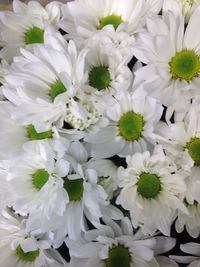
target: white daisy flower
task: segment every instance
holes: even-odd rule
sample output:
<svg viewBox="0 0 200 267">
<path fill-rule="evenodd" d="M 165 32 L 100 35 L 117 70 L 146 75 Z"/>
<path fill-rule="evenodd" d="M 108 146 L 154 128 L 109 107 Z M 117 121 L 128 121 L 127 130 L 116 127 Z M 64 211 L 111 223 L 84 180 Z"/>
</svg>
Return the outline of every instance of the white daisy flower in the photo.
<svg viewBox="0 0 200 267">
<path fill-rule="evenodd" d="M 187 23 L 189 20 L 194 10 L 196 9 L 200 2 L 199 0 L 164 0 L 163 6 L 163 10 L 164 12 L 168 11 L 172 11 L 176 13 L 176 12 L 178 13 L 182 12 L 182 13 L 185 17 L 185 22 Z"/>
<path fill-rule="evenodd" d="M 162 147 L 156 147 L 152 155 L 147 151 L 142 154 L 137 153 L 132 156 L 127 156 L 127 162 L 128 166 L 127 169 L 120 167 L 118 172 L 119 178 L 119 185 L 122 189 L 117 199 L 117 203 L 121 205 L 125 209 L 130 211 L 132 222 L 135 228 L 139 226 L 145 234 L 153 234 L 157 229 L 166 235 L 170 235 L 170 228 L 178 209 L 182 210 L 183 212 L 188 213 L 186 208 L 178 197 L 181 193 L 185 192 L 186 188 L 183 177 L 176 171 L 176 167 L 163 152 Z"/>
<path fill-rule="evenodd" d="M 57 251 L 51 248 L 51 242 L 52 236 L 48 235 L 49 234 L 44 235 L 42 234 L 35 236 L 28 232 L 26 232 L 24 223 L 22 220 L 23 218 L 11 213 L 10 211 L 4 211 L 0 216 L 0 233 L 1 237 L 0 242 L 1 254 L 0 265 L 7 267 L 62 267 L 66 266 L 65 262 Z"/>
<path fill-rule="evenodd" d="M 154 257 L 153 248 L 156 242 L 153 238 L 145 240 L 137 240 L 137 233 L 134 237 L 132 227 L 130 222 L 127 217 L 122 220 L 121 227 L 117 224 L 108 218 L 104 218 L 106 225 L 95 224 L 97 230 L 91 230 L 85 234 L 85 242 L 74 242 L 68 238 L 66 239 L 66 243 L 69 248 L 70 254 L 72 258 L 71 266 L 74 267 L 84 266 L 85 267 L 91 266 L 98 267 L 106 266 L 112 267 L 121 266 L 122 262 L 124 267 L 141 266 L 150 266 L 151 263 Z"/>
<path fill-rule="evenodd" d="M 70 201 L 67 192 L 63 189 L 64 180 L 61 178 L 66 176 L 69 170 L 70 163 L 66 160 L 58 158 L 55 151 L 53 149 L 48 143 L 29 143 L 24 144 L 24 152 L 20 153 L 18 157 L 12 159 L 9 166 L 7 178 L 8 184 L 12 191 L 12 196 L 9 204 L 19 213 L 27 215 L 38 212 L 38 217 L 36 218 L 40 221 L 42 217 L 44 223 L 48 221 L 50 217 L 54 221 L 54 217 L 63 215 L 66 205 Z"/>
<path fill-rule="evenodd" d="M 158 264 L 157 257 L 155 258 L 154 252 L 157 254 L 171 249 L 175 244 L 174 239 L 170 239 L 165 237 L 158 237 L 154 238 L 145 236 L 139 231 L 134 233 L 130 220 L 127 217 L 123 218 L 119 224 L 113 221 L 108 217 L 104 217 L 103 220 L 106 225 L 96 224 L 95 225 L 97 229 L 88 231 L 81 240 L 75 242 L 67 237 L 66 243 L 69 248 L 69 251 L 72 258 L 70 265 L 72 267 L 105 267 L 116 267 L 120 266 L 127 267 L 148 267 L 152 266 L 157 267 L 161 266 L 164 267 L 168 267 L 165 264 L 161 265 Z M 174 267 L 175 265 L 170 265 Z"/>
<path fill-rule="evenodd" d="M 84 40 L 90 37 L 94 33 L 102 29 L 106 29 L 109 31 L 111 27 L 118 31 L 124 31 L 131 35 L 133 35 L 140 27 L 144 26 L 145 22 L 145 18 L 151 13 L 157 13 L 160 11 L 162 4 L 162 0 L 135 0 L 131 1 L 125 0 L 121 0 L 117 1 L 113 0 L 103 0 L 100 5 L 98 0 L 76 0 L 76 1 L 65 4 L 62 9 L 63 15 L 63 19 L 60 24 L 61 28 L 63 28 L 69 34 L 70 38 L 76 39 L 76 38 Z"/>
<path fill-rule="evenodd" d="M 44 43 L 44 36 L 45 28 L 50 25 L 54 27 L 58 27 L 58 23 L 60 19 L 60 6 L 59 2 L 54 2 L 50 3 L 45 7 L 36 1 L 30 1 L 27 5 L 18 0 L 13 0 L 13 12 L 8 11 L 4 11 L 0 13 L 0 26 L 1 32 L 0 37 L 0 41 L 3 47 L 3 48 L 0 52 L 0 57 L 10 62 L 11 62 L 14 56 L 18 54 L 21 47 L 29 46 L 30 47 L 36 43 Z"/>
<path fill-rule="evenodd" d="M 118 49 L 114 49 L 113 47 L 109 48 L 104 45 L 98 44 L 97 40 L 90 48 L 86 57 L 86 69 L 88 73 L 88 79 L 86 85 L 85 91 L 97 97 L 99 96 L 102 102 L 102 95 L 106 100 L 109 94 L 116 95 L 114 96 L 124 93 L 124 91 L 128 90 L 132 82 L 132 73 L 127 66 L 128 63 L 126 57 L 125 59 Z"/>
<path fill-rule="evenodd" d="M 113 104 L 106 103 L 106 115 L 110 122 L 108 126 L 102 129 L 96 133 L 86 136 L 85 141 L 89 143 L 89 148 L 91 151 L 91 157 L 102 158 L 111 157 L 115 155 L 124 156 L 138 152 L 147 150 L 147 145 L 150 149 L 150 144 L 154 142 L 154 134 L 153 136 L 154 127 L 161 117 L 163 109 L 162 106 L 157 103 L 155 99 L 147 96 L 145 94 L 141 89 L 139 92 L 131 93 L 124 94 L 119 100 L 113 99 Z"/>
<path fill-rule="evenodd" d="M 175 110 L 181 109 L 186 109 L 187 105 L 192 97 L 199 95 L 200 73 L 200 57 L 199 50 L 200 40 L 199 36 L 196 32 L 196 27 L 200 20 L 200 7 L 199 5 L 192 15 L 186 28 L 184 28 L 184 18 L 182 14 L 177 15 L 171 12 L 164 12 L 162 17 L 153 16 L 147 20 L 147 31 L 139 34 L 138 41 L 134 48 L 134 53 L 137 58 L 144 63 L 148 65 L 140 69 L 135 73 L 137 80 L 145 80 L 145 88 L 149 94 L 159 99 L 161 103 L 167 106 L 173 105 Z"/>
<path fill-rule="evenodd" d="M 53 124 L 62 129 L 62 127 L 67 115 L 67 103 L 69 103 L 71 97 L 75 96 L 77 90 L 84 80 L 84 59 L 87 51 L 83 50 L 79 53 L 77 52 L 75 44 L 71 40 L 68 45 L 62 36 L 51 35 L 51 33 L 46 35 L 48 40 L 46 46 L 41 46 L 35 45 L 32 53 L 24 49 L 20 51 L 24 57 L 16 57 L 14 62 L 5 78 L 3 89 L 5 97 L 17 106 L 17 107 L 13 116 L 20 122 L 26 124 L 34 124 L 37 131 L 44 131 L 49 128 Z M 55 45 L 55 49 L 49 47 L 50 39 Z"/>
<path fill-rule="evenodd" d="M 191 254 L 187 256 L 171 256 L 172 259 L 176 260 L 176 262 L 181 263 L 188 264 L 187 267 L 199 267 L 200 261 L 200 244 L 192 242 L 190 243 L 182 244 L 180 247 L 180 248 L 184 253 Z"/>
</svg>

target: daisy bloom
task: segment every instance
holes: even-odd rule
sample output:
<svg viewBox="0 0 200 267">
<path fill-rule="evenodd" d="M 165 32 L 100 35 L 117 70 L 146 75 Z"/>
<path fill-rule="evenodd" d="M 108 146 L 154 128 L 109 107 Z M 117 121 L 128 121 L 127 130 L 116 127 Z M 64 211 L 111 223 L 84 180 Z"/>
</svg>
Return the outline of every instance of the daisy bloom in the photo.
<svg viewBox="0 0 200 267">
<path fill-rule="evenodd" d="M 44 43 L 44 36 L 45 28 L 50 25 L 53 27 L 57 28 L 57 25 L 60 19 L 60 6 L 59 2 L 54 2 L 50 3 L 44 7 L 36 1 L 30 1 L 27 5 L 18 0 L 13 0 L 13 12 L 9 11 L 0 13 L 0 27 L 1 31 L 0 38 L 1 45 L 3 48 L 0 52 L 0 57 L 10 62 L 11 62 L 14 56 L 19 54 L 19 49 L 26 46 L 31 47 L 33 44 Z"/>
<path fill-rule="evenodd" d="M 44 142 L 35 143 L 29 142 L 23 146 L 24 150 L 20 153 L 18 157 L 12 158 L 8 170 L 7 178 L 9 187 L 12 191 L 12 196 L 9 204 L 20 214 L 24 214 L 24 215 L 37 213 L 37 217 L 38 221 L 46 222 L 51 218 L 53 222 L 56 216 L 62 216 L 65 210 L 65 207 L 69 200 L 67 193 L 63 188 L 64 180 L 61 178 L 66 176 L 69 170 L 70 163 L 66 160 L 58 158 L 55 150 L 48 143 Z"/>
<path fill-rule="evenodd" d="M 119 178 L 119 185 L 122 189 L 117 199 L 116 203 L 122 205 L 122 207 L 130 212 L 133 225 L 136 229 L 139 225 L 145 234 L 153 234 L 157 229 L 165 235 L 170 235 L 170 228 L 177 210 L 178 208 L 187 214 L 187 211 L 181 200 L 177 197 L 182 193 L 186 191 L 186 188 L 183 177 L 176 171 L 176 166 L 170 162 L 169 158 L 166 157 L 161 147 L 157 146 L 152 155 L 147 151 L 141 154 L 136 152 L 133 156 L 127 156 L 126 160 L 128 165 L 126 169 L 120 167 L 118 172 Z"/>
<path fill-rule="evenodd" d="M 122 219 L 119 225 L 108 217 L 104 217 L 103 220 L 106 225 L 96 224 L 95 225 L 97 229 L 93 230 L 87 232 L 82 240 L 75 242 L 67 237 L 66 243 L 69 248 L 69 251 L 72 258 L 70 265 L 72 267 L 78 267 L 80 266 L 87 267 L 91 266 L 96 267 L 116 267 L 120 266 L 129 267 L 136 267 L 153 266 L 157 267 L 159 266 L 156 262 L 153 249 L 156 244 L 156 239 L 146 237 L 138 232 L 134 233 L 130 221 L 127 217 Z"/>
<path fill-rule="evenodd" d="M 62 267 L 66 266 L 64 261 L 57 251 L 51 248 L 51 242 L 52 236 L 47 234 L 38 234 L 37 236 L 33 235 L 25 230 L 25 222 L 22 217 L 17 216 L 8 210 L 4 210 L 0 216 L 0 229 L 1 237 L 0 242 L 1 254 L 0 265 L 7 267 Z"/>
<path fill-rule="evenodd" d="M 35 45 L 33 49 L 33 53 L 25 49 L 21 50 L 22 56 L 16 57 L 7 74 L 4 78 L 3 92 L 6 98 L 11 102 L 17 106 L 13 116 L 20 122 L 26 124 L 34 124 L 37 131 L 45 131 L 54 124 L 61 129 L 67 116 L 67 105 L 70 101 L 71 97 L 75 96 L 77 90 L 84 80 L 84 67 L 85 57 L 87 50 L 82 50 L 79 54 L 73 41 L 68 44 L 61 35 L 52 35 L 50 31 L 47 35 L 47 44 L 43 46 Z M 51 48 L 49 45 L 50 39 L 55 44 L 55 48 Z"/>
<path fill-rule="evenodd" d="M 128 90 L 132 82 L 132 73 L 127 66 L 127 60 L 123 58 L 123 56 L 118 49 L 106 49 L 105 45 L 100 45 L 96 42 L 93 47 L 90 48 L 86 57 L 86 69 L 88 73 L 88 77 L 85 90 L 86 92 L 101 98 L 103 97 L 107 99 L 108 94 L 115 95 L 120 95 L 121 92 Z"/>
<path fill-rule="evenodd" d="M 131 1 L 125 0 L 121 0 L 117 1 L 113 0 L 103 0 L 100 5 L 98 0 L 75 0 L 77 1 L 70 2 L 63 6 L 62 10 L 63 14 L 63 18 L 60 24 L 61 28 L 63 29 L 74 39 L 78 38 L 84 40 L 88 38 L 97 31 L 104 29 L 110 30 L 111 27 L 118 31 L 124 31 L 131 35 L 135 33 L 140 27 L 144 26 L 145 22 L 145 18 L 151 13 L 159 13 L 162 5 L 162 0 L 135 0 Z"/>
<path fill-rule="evenodd" d="M 145 80 L 146 85 L 144 86 L 148 93 L 158 99 L 163 104 L 166 106 L 173 106 L 175 110 L 186 109 L 192 97 L 199 95 L 200 73 L 200 57 L 199 50 L 200 40 L 199 36 L 196 32 L 196 26 L 200 20 L 200 6 L 198 6 L 191 17 L 186 28 L 184 26 L 184 15 L 171 12 L 164 12 L 162 17 L 157 16 L 153 16 L 147 20 L 147 28 L 146 32 L 140 33 L 138 38 L 138 42 L 134 48 L 134 53 L 137 58 L 144 63 L 148 65 L 140 69 L 135 73 L 137 80 Z"/>
<path fill-rule="evenodd" d="M 115 155 L 124 156 L 138 152 L 143 152 L 154 143 L 154 134 L 153 136 L 154 127 L 157 123 L 161 117 L 162 111 L 163 110 L 162 106 L 157 103 L 155 99 L 144 95 L 146 94 L 141 90 L 139 90 L 139 95 L 138 92 L 124 94 L 120 96 L 120 99 L 113 99 L 113 104 L 106 103 L 106 115 L 110 122 L 108 126 L 103 128 L 98 132 L 93 134 L 89 134 L 85 137 L 85 141 L 89 143 L 88 147 L 89 147 L 92 157 L 101 158 L 111 157 Z"/>
</svg>

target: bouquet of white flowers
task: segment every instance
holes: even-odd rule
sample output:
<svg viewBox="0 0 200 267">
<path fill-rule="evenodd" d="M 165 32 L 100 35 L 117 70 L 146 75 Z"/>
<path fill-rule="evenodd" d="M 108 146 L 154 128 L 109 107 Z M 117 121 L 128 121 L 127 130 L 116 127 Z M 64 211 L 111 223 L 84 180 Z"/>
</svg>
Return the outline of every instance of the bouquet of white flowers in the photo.
<svg viewBox="0 0 200 267">
<path fill-rule="evenodd" d="M 0 11 L 0 82 L 0 242 L 1 253 L 0 267 L 176 267 L 183 263 L 191 267 L 200 267 L 200 246 L 198 239 L 200 232 L 200 33 L 198 29 L 200 22 L 200 0 L 77 0 L 65 3 L 54 1 L 43 7 L 37 0 L 25 4 L 18 0 L 13 0 L 13 11 Z M 191 238 L 184 244 L 174 237 L 185 230 Z M 177 255 L 170 249 L 179 247 L 183 254 Z"/>
</svg>

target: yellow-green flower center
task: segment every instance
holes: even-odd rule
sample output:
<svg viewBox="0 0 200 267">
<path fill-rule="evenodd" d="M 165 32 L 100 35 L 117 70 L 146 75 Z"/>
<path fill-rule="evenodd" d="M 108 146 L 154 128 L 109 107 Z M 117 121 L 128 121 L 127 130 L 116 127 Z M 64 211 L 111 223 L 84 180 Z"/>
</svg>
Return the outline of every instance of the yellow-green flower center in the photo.
<svg viewBox="0 0 200 267">
<path fill-rule="evenodd" d="M 39 190 L 45 185 L 49 178 L 49 173 L 44 169 L 38 169 L 32 176 L 32 182 L 34 186 L 37 190 Z"/>
<path fill-rule="evenodd" d="M 130 267 L 131 265 L 131 256 L 129 251 L 128 248 L 127 248 L 122 245 L 117 245 L 119 246 L 115 246 L 109 249 L 109 254 L 108 259 L 105 260 L 105 267 Z"/>
<path fill-rule="evenodd" d="M 192 81 L 195 78 L 199 76 L 200 72 L 200 58 L 198 54 L 197 55 L 195 51 L 186 49 L 181 51 L 176 53 L 176 54 L 171 60 L 169 63 L 170 72 L 172 79 L 175 79 L 184 80 L 188 82 Z"/>
<path fill-rule="evenodd" d="M 194 162 L 196 166 L 200 166 L 200 138 L 194 137 L 193 139 L 192 137 L 190 141 L 186 143 L 186 149 L 187 149 L 190 156 Z"/>
<path fill-rule="evenodd" d="M 53 134 L 52 130 L 46 131 L 44 132 L 40 132 L 38 133 L 35 128 L 34 125 L 31 124 L 27 126 L 27 134 L 29 139 L 32 140 L 38 140 L 49 139 L 53 137 Z"/>
<path fill-rule="evenodd" d="M 138 140 L 142 137 L 142 134 L 145 122 L 143 116 L 138 113 L 132 112 L 134 111 L 130 111 L 126 113 L 120 118 L 118 125 L 118 128 L 121 136 L 127 141 L 133 141 L 131 142 Z"/>
<path fill-rule="evenodd" d="M 73 180 L 68 180 L 70 179 L 66 178 L 64 180 L 64 187 L 68 194 L 70 202 L 71 201 L 80 201 L 82 199 L 84 190 L 83 181 L 83 179 L 82 178 Z"/>
<path fill-rule="evenodd" d="M 93 66 L 90 71 L 88 81 L 89 79 L 89 85 L 95 88 L 100 91 L 101 90 L 105 89 L 110 86 L 111 79 L 109 70 L 107 66 Z"/>
<path fill-rule="evenodd" d="M 44 30 L 37 27 L 33 27 L 29 29 L 25 32 L 24 37 L 25 44 L 30 45 L 28 44 L 40 43 L 44 43 Z"/>
<path fill-rule="evenodd" d="M 161 190 L 161 186 L 160 177 L 157 175 L 156 174 L 143 172 L 143 173 L 140 174 L 137 184 L 137 190 L 139 194 L 143 197 L 148 199 L 152 199 L 156 198 L 159 194 Z"/>
<path fill-rule="evenodd" d="M 38 249 L 34 251 L 27 252 L 25 253 L 22 249 L 20 245 L 18 245 L 15 252 L 16 252 L 16 254 L 18 257 L 20 261 L 25 262 L 33 262 L 35 261 L 37 257 L 39 257 L 40 252 L 39 249 Z"/>
<path fill-rule="evenodd" d="M 54 99 L 55 99 L 57 95 L 61 94 L 67 91 L 66 87 L 64 85 L 60 80 L 56 80 L 54 84 L 51 86 L 50 93 L 51 100 L 54 101 Z"/>
<path fill-rule="evenodd" d="M 116 14 L 111 14 L 113 15 L 109 15 L 100 19 L 99 22 L 99 23 L 96 27 L 97 30 L 99 30 L 106 26 L 107 25 L 113 25 L 114 29 L 116 30 L 121 23 L 123 23 L 122 17 Z"/>
</svg>

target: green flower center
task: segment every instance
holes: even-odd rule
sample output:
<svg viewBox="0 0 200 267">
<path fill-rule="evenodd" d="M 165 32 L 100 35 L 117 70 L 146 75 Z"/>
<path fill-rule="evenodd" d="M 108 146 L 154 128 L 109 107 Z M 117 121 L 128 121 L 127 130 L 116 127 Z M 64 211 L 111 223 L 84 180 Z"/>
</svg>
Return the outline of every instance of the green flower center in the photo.
<svg viewBox="0 0 200 267">
<path fill-rule="evenodd" d="M 28 44 L 40 43 L 44 43 L 44 30 L 37 27 L 33 27 L 31 28 L 27 31 L 26 31 L 24 36 L 25 44 L 30 45 Z"/>
<path fill-rule="evenodd" d="M 110 85 L 111 79 L 109 70 L 107 66 L 96 66 L 92 68 L 89 73 L 89 77 L 88 79 L 89 81 L 89 85 L 95 88 L 100 91 L 101 90 L 105 89 Z"/>
<path fill-rule="evenodd" d="M 109 256 L 108 259 L 105 260 L 105 267 L 130 267 L 131 265 L 131 256 L 129 251 L 128 248 L 127 248 L 122 245 L 120 245 L 110 248 L 109 252 Z"/>
<path fill-rule="evenodd" d="M 38 169 L 32 176 L 32 182 L 34 186 L 37 190 L 39 190 L 45 185 L 49 178 L 49 173 L 44 169 Z"/>
<path fill-rule="evenodd" d="M 32 140 L 38 140 L 49 139 L 53 137 L 53 133 L 52 130 L 47 131 L 43 132 L 39 132 L 39 134 L 35 129 L 34 125 L 31 124 L 27 126 L 27 134 L 29 139 Z"/>
<path fill-rule="evenodd" d="M 82 199 L 84 190 L 83 181 L 83 179 L 82 178 L 73 180 L 68 180 L 70 179 L 66 178 L 64 180 L 64 187 L 68 194 L 70 202 L 71 201 L 80 201 Z"/>
<path fill-rule="evenodd" d="M 20 260 L 20 261 L 27 262 L 34 262 L 39 255 L 40 253 L 39 249 L 38 249 L 34 251 L 27 252 L 25 253 L 22 249 L 20 245 L 18 245 L 16 249 L 16 254 Z"/>
<path fill-rule="evenodd" d="M 118 126 L 120 134 L 126 141 L 132 141 L 132 142 L 140 139 L 141 138 L 143 129 L 145 124 L 143 116 L 139 114 L 132 111 L 129 111 L 122 116 L 119 121 Z"/>
<path fill-rule="evenodd" d="M 149 173 L 144 172 L 140 174 L 137 184 L 138 187 L 137 188 L 138 193 L 143 197 L 148 199 L 152 199 L 157 197 L 161 190 L 161 185 L 160 178 L 158 175 L 150 173 Z"/>
<path fill-rule="evenodd" d="M 66 92 L 67 89 L 66 89 L 64 85 L 60 80 L 56 80 L 56 82 L 51 86 L 50 93 L 51 100 L 54 101 L 54 100 L 56 97 L 56 96 L 65 92 Z"/>
<path fill-rule="evenodd" d="M 110 15 L 109 15 L 100 19 L 99 22 L 99 23 L 96 27 L 97 30 L 101 30 L 104 26 L 109 25 L 113 25 L 114 29 L 116 30 L 121 23 L 123 23 L 122 17 L 118 15 L 114 14 Z"/>
<path fill-rule="evenodd" d="M 185 80 L 189 82 L 190 81 L 199 76 L 200 70 L 200 57 L 192 50 L 188 50 L 186 49 L 181 51 L 176 53 L 176 54 L 171 60 L 169 63 L 170 71 L 170 73 L 173 79 Z"/>
<path fill-rule="evenodd" d="M 196 166 L 200 166 L 200 138 L 194 137 L 193 139 L 192 137 L 190 141 L 186 143 L 186 149 L 187 149 L 190 156 L 193 160 Z"/>
</svg>

